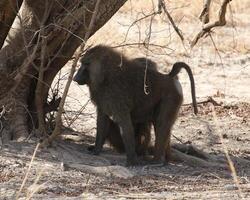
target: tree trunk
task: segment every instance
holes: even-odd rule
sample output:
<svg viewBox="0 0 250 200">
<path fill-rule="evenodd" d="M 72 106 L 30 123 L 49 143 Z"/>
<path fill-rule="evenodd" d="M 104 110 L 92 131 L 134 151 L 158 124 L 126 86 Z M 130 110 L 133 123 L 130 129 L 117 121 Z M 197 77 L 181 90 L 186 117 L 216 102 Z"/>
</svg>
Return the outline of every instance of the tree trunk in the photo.
<svg viewBox="0 0 250 200">
<path fill-rule="evenodd" d="M 58 72 L 67 62 L 72 56 L 77 48 L 82 42 L 88 26 L 95 6 L 96 0 L 91 1 L 73 0 L 69 1 L 63 0 L 31 0 L 15 1 L 2 1 L 0 4 L 0 11 L 6 12 L 5 17 L 0 15 L 0 46 L 6 38 L 7 32 L 9 31 L 7 40 L 5 40 L 6 44 L 0 51 L 0 113 L 5 107 L 8 112 L 5 112 L 4 116 L 0 115 L 0 119 L 3 125 L 2 133 L 15 139 L 25 139 L 29 134 L 29 122 L 37 127 L 44 122 L 37 118 L 37 109 L 44 118 L 44 108 L 47 102 L 48 92 L 54 78 Z M 107 0 L 101 2 L 94 27 L 91 35 L 104 25 L 127 0 Z M 9 29 L 14 19 L 14 15 L 22 3 L 22 6 L 14 23 L 15 29 Z M 8 24 L 4 29 L 2 24 Z"/>
<path fill-rule="evenodd" d="M 23 1 L 24 0 L 2 0 L 0 3 L 0 31 L 1 29 L 0 36 L 0 48 L 3 46 L 4 42 L 5 39 L 9 31 L 18 11 Z"/>
</svg>

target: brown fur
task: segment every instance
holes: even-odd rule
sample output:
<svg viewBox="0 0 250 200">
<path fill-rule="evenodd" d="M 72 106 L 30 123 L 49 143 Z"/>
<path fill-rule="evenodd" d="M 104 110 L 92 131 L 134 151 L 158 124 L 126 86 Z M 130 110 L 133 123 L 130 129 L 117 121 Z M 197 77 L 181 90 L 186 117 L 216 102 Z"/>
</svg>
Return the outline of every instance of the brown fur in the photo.
<svg viewBox="0 0 250 200">
<path fill-rule="evenodd" d="M 154 147 L 154 160 L 157 162 L 163 162 L 170 157 L 170 143 L 171 129 L 177 117 L 178 112 L 182 102 L 183 97 L 179 81 L 167 74 L 162 74 L 156 70 L 152 69 L 148 69 L 146 80 L 148 94 L 144 94 L 144 67 L 140 64 L 128 59 L 119 53 L 106 46 L 99 45 L 88 50 L 81 61 L 82 65 L 74 79 L 79 84 L 88 84 L 92 101 L 97 107 L 97 132 L 94 153 L 99 154 L 105 141 L 114 122 L 119 128 L 127 156 L 127 161 L 128 165 L 138 164 L 136 152 L 136 131 L 140 132 L 140 127 L 137 131 L 137 125 L 142 124 L 148 124 L 152 123 L 155 129 L 156 139 Z"/>
<path fill-rule="evenodd" d="M 148 153 L 147 151 L 150 144 L 151 138 L 151 132 L 150 134 L 151 128 L 151 123 L 137 123 L 139 124 L 134 124 L 135 140 L 135 146 L 137 155 L 147 155 Z M 118 125 L 114 123 L 112 123 L 107 137 L 107 141 L 119 152 L 121 153 L 125 152 L 125 148 L 122 139 Z M 132 60 L 135 64 L 133 65 L 136 66 L 138 64 L 143 67 L 149 69 L 157 71 L 157 64 L 153 61 L 147 58 L 143 57 L 139 57 Z M 93 147 L 89 148 L 92 149 L 92 148 Z"/>
</svg>

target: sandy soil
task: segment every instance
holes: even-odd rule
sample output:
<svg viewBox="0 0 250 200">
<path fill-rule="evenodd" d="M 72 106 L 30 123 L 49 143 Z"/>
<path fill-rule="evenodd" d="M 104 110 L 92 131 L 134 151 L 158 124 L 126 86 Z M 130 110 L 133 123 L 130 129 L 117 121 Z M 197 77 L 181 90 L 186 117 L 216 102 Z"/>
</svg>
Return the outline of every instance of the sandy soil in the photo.
<svg viewBox="0 0 250 200">
<path fill-rule="evenodd" d="M 33 153 L 37 142 L 33 137 L 26 143 L 11 142 L 0 146 L 0 199 L 14 199 L 18 193 L 22 199 L 145 199 L 250 199 L 250 93 L 249 89 L 250 81 L 250 42 L 248 33 L 250 32 L 250 22 L 243 19 L 249 19 L 250 8 L 248 3 L 244 11 L 236 3 L 231 8 L 238 9 L 233 18 L 236 24 L 236 29 L 232 28 L 232 20 L 228 26 L 216 29 L 213 37 L 218 51 L 216 51 L 209 37 L 200 41 L 198 45 L 191 50 L 186 43 L 183 45 L 165 20 L 157 17 L 153 21 L 152 43 L 163 45 L 164 49 L 153 48 L 149 51 L 137 46 L 124 47 L 119 49 L 130 56 L 147 56 L 158 62 L 160 71 L 167 72 L 173 63 L 181 60 L 187 62 L 192 68 L 195 77 L 197 93 L 197 99 L 199 103 L 199 115 L 195 117 L 192 113 L 189 82 L 186 73 L 182 72 L 179 78 L 182 84 L 185 97 L 185 101 L 173 130 L 173 143 L 191 144 L 211 156 L 210 162 L 217 164 L 227 163 L 225 157 L 225 149 L 228 151 L 236 170 L 236 182 L 230 168 L 190 166 L 184 163 L 170 163 L 166 166 L 125 167 L 125 156 L 117 153 L 106 145 L 103 153 L 99 156 L 88 155 L 87 147 L 94 142 L 95 131 L 95 108 L 89 100 L 88 89 L 84 86 L 80 87 L 74 83 L 72 84 L 65 107 L 64 122 L 65 127 L 62 137 L 47 149 L 38 149 L 36 156 L 32 164 L 22 191 L 18 192 L 25 177 Z M 131 5 L 127 4 L 111 21 L 90 40 L 89 44 L 103 43 L 115 46 L 123 43 L 128 27 L 136 18 L 136 14 L 130 12 Z M 194 19 L 199 11 L 191 6 L 189 14 L 182 14 L 186 17 L 178 23 L 187 41 L 197 33 L 198 21 Z M 138 29 L 132 28 L 125 43 L 138 42 Z M 59 88 L 63 89 L 70 64 L 63 69 Z M 144 37 L 150 20 L 145 20 L 140 24 L 141 32 Z M 178 22 L 181 17 L 182 10 L 178 11 L 173 10 L 173 15 Z M 201 103 L 211 97 L 220 105 L 215 105 L 211 102 Z M 147 6 L 143 4 L 143 10 L 147 12 Z M 216 118 L 212 115 L 215 108 Z"/>
</svg>

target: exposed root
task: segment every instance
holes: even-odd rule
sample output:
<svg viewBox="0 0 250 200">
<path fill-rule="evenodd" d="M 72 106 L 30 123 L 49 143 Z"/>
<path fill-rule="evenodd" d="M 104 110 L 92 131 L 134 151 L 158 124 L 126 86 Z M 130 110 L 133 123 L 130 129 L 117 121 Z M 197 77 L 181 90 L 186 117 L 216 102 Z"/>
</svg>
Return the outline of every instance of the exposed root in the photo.
<svg viewBox="0 0 250 200">
<path fill-rule="evenodd" d="M 189 144 L 176 144 L 172 145 L 172 147 L 173 148 L 183 153 L 193 156 L 206 160 L 211 160 L 211 156 L 208 154 L 204 152 Z"/>
<path fill-rule="evenodd" d="M 7 143 L 11 140 L 14 139 L 19 141 L 23 141 L 28 137 L 27 116 L 27 107 L 19 102 L 17 103 L 15 99 L 9 95 L 8 95 L 1 101 L 2 109 L 0 109 L 1 113 L 0 114 L 0 136 L 3 143 Z"/>
<path fill-rule="evenodd" d="M 200 150 L 195 147 L 191 145 L 179 144 L 176 144 L 172 145 L 172 160 L 176 162 L 182 162 L 188 165 L 195 167 L 210 167 L 223 168 L 223 169 L 227 168 L 227 165 L 222 163 L 225 163 L 225 159 L 221 159 L 215 158 L 209 154 L 204 152 L 205 151 Z"/>
<path fill-rule="evenodd" d="M 75 163 L 70 163 L 68 164 L 62 164 L 63 169 L 66 170 L 69 168 L 75 169 L 87 173 L 100 176 L 114 177 L 128 179 L 126 178 L 131 178 L 135 175 L 132 172 L 125 167 L 117 165 L 118 166 L 97 166 L 99 167 L 87 165 Z"/>
<path fill-rule="evenodd" d="M 207 167 L 214 168 L 227 169 L 227 165 L 225 164 L 218 163 L 214 162 L 210 162 L 194 156 L 186 154 L 173 148 L 172 147 L 171 154 L 171 160 L 175 162 L 180 162 L 188 165 L 194 167 Z"/>
</svg>

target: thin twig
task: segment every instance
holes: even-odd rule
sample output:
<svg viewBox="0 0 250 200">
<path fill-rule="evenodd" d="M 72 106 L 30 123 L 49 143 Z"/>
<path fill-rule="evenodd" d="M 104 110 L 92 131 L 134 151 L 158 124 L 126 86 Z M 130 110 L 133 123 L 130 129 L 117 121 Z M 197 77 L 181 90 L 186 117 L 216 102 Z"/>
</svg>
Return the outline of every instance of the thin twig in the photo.
<svg viewBox="0 0 250 200">
<path fill-rule="evenodd" d="M 152 28 L 153 18 L 155 16 L 152 16 L 150 20 L 149 29 L 148 28 L 149 32 L 148 30 L 147 36 L 145 40 L 146 54 L 146 58 L 148 57 L 149 44 L 151 39 Z M 148 89 L 147 80 L 147 76 L 148 64 L 147 63 L 148 59 L 146 59 L 146 65 L 144 72 L 144 92 L 147 96 L 149 94 Z"/>
<path fill-rule="evenodd" d="M 219 103 L 216 101 L 210 96 L 206 99 L 208 100 L 205 100 L 197 102 L 197 106 L 199 104 L 211 103 L 215 106 L 221 106 L 221 103 Z M 193 104 L 191 103 L 186 103 L 188 104 L 183 104 L 183 106 L 189 106 Z"/>
<path fill-rule="evenodd" d="M 159 0 L 159 7 L 162 7 L 169 20 L 173 27 L 175 31 L 183 42 L 184 38 L 180 30 L 176 25 L 173 19 L 166 8 L 165 4 L 163 0 Z"/>
<path fill-rule="evenodd" d="M 17 194 L 16 199 L 18 200 L 20 195 L 27 180 L 29 173 L 31 169 L 31 167 L 33 163 L 35 156 L 40 145 L 40 143 L 37 144 L 32 156 L 29 166 L 27 170 L 24 178 L 20 188 Z"/>
</svg>

